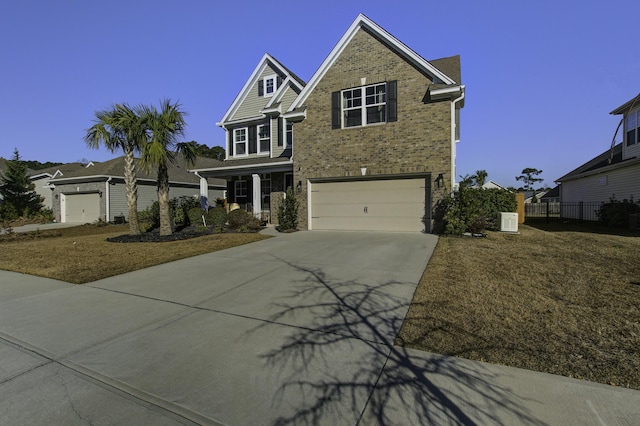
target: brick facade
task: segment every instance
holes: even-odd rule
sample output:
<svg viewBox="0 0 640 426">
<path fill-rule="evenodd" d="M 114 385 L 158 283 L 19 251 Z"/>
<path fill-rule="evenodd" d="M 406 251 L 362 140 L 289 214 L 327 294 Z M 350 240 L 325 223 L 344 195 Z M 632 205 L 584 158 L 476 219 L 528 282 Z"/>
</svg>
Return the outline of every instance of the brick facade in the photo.
<svg viewBox="0 0 640 426">
<path fill-rule="evenodd" d="M 306 99 L 306 119 L 294 125 L 295 143 L 294 182 L 303 182 L 300 194 L 299 226 L 302 230 L 308 227 L 307 180 L 312 179 L 362 176 L 361 167 L 367 167 L 367 177 L 382 177 L 386 175 L 423 173 L 431 175 L 431 182 L 442 172 L 445 185 L 434 189 L 431 195 L 432 207 L 450 191 L 451 161 L 451 102 L 424 103 L 424 97 L 432 80 L 365 30 L 360 30 L 354 37 Z M 382 82 L 397 80 L 398 99 L 397 106 L 397 121 L 362 127 L 343 129 L 332 129 L 331 116 L 331 92 L 363 85 L 361 78 L 366 78 L 366 85 Z"/>
</svg>

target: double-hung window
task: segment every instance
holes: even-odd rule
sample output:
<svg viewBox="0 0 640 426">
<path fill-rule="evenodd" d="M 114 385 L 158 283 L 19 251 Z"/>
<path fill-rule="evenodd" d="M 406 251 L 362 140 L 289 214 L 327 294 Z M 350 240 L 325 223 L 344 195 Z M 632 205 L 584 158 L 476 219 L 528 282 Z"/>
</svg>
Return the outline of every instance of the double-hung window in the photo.
<svg viewBox="0 0 640 426">
<path fill-rule="evenodd" d="M 633 145 L 640 142 L 640 109 L 630 112 L 627 116 L 625 125 L 626 135 L 626 145 L 628 146 Z"/>
<path fill-rule="evenodd" d="M 332 128 L 347 128 L 364 126 L 397 121 L 397 80 L 379 83 L 347 89 L 332 93 Z"/>
<path fill-rule="evenodd" d="M 271 131 L 269 124 L 265 124 L 257 126 L 258 142 L 259 153 L 267 153 L 270 151 Z"/>
<path fill-rule="evenodd" d="M 343 127 L 353 127 L 386 122 L 386 83 L 377 84 L 350 89 L 342 90 L 343 122 Z"/>
<path fill-rule="evenodd" d="M 238 129 L 234 129 L 233 133 L 234 153 L 235 156 L 243 156 L 247 155 L 247 128 L 240 128 Z"/>
<path fill-rule="evenodd" d="M 287 122 L 286 125 L 286 147 L 291 147 L 293 144 L 293 123 L 291 122 Z"/>
</svg>

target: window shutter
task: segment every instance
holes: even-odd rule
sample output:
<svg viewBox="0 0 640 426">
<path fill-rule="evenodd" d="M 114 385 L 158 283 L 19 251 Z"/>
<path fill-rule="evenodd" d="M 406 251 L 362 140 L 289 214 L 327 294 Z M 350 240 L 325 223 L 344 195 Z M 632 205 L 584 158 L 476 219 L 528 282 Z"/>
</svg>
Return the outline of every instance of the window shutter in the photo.
<svg viewBox="0 0 640 426">
<path fill-rule="evenodd" d="M 264 96 L 264 82 L 261 78 L 258 82 L 258 96 Z"/>
<path fill-rule="evenodd" d="M 257 153 L 257 126 L 250 126 L 248 129 L 249 154 L 253 154 Z"/>
<path fill-rule="evenodd" d="M 278 117 L 278 123 L 277 142 L 277 146 L 282 148 L 283 144 L 283 133 L 285 133 L 287 128 L 283 128 L 283 119 L 282 117 Z"/>
<path fill-rule="evenodd" d="M 387 82 L 388 98 L 387 103 L 388 121 L 393 122 L 397 121 L 397 80 Z"/>
<path fill-rule="evenodd" d="M 234 131 L 235 130 L 231 129 L 227 131 L 227 133 L 229 142 L 228 143 L 228 149 L 229 157 L 232 157 L 234 154 L 234 142 L 233 135 Z"/>
<path fill-rule="evenodd" d="M 332 92 L 332 109 L 331 113 L 332 121 L 332 129 L 337 129 L 341 128 L 341 108 L 340 95 L 340 91 L 335 91 L 337 92 Z"/>
<path fill-rule="evenodd" d="M 276 84 L 276 89 L 280 87 L 282 83 L 282 77 L 279 75 L 277 75 Z"/>
</svg>

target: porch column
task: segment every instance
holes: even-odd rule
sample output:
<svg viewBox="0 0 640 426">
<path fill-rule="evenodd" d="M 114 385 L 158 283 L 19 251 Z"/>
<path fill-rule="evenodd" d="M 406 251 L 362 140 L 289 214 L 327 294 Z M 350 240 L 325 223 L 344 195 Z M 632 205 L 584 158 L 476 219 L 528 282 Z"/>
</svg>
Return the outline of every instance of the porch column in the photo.
<svg viewBox="0 0 640 426">
<path fill-rule="evenodd" d="M 262 210 L 261 205 L 261 179 L 259 174 L 252 174 L 253 190 L 253 212 L 254 216 L 260 218 Z"/>
</svg>

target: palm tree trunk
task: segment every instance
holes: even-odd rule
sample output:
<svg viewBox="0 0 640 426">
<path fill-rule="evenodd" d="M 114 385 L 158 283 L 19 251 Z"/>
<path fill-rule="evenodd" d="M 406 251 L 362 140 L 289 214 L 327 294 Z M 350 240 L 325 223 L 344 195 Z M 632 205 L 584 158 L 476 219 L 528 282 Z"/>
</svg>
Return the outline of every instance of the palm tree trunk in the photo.
<svg viewBox="0 0 640 426">
<path fill-rule="evenodd" d="M 166 236 L 172 234 L 169 204 L 169 183 L 168 168 L 166 164 L 163 164 L 158 166 L 158 195 L 160 223 L 160 236 Z"/>
<path fill-rule="evenodd" d="M 137 215 L 137 188 L 135 170 L 134 157 L 133 150 L 127 149 L 125 152 L 125 156 L 124 177 L 128 208 L 128 216 L 130 232 L 131 235 L 139 235 L 141 232 Z"/>
</svg>

